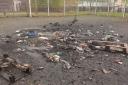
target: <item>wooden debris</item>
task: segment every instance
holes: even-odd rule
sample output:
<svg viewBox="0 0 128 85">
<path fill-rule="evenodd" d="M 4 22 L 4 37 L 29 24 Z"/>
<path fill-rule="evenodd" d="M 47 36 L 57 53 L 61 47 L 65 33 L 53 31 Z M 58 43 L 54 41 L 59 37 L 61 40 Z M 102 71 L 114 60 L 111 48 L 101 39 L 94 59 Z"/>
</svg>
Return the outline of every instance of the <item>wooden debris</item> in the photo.
<svg viewBox="0 0 128 85">
<path fill-rule="evenodd" d="M 104 74 L 108 74 L 112 71 L 109 71 L 103 68 L 102 71 Z"/>
<path fill-rule="evenodd" d="M 117 52 L 126 53 L 127 55 L 128 51 L 128 44 L 127 43 L 115 42 L 108 41 L 104 41 L 92 40 L 94 41 L 90 41 L 92 42 L 88 44 L 91 45 L 89 47 L 100 50 L 103 50 L 111 52 Z M 97 49 L 97 47 L 98 47 L 98 48 Z"/>
<path fill-rule="evenodd" d="M 64 60 L 61 60 L 61 63 L 62 61 L 65 65 L 67 69 L 70 69 L 71 67 L 70 63 Z"/>
<path fill-rule="evenodd" d="M 120 60 L 119 59 L 115 60 L 115 63 L 122 65 L 124 63 Z"/>
<path fill-rule="evenodd" d="M 32 66 L 29 64 L 21 64 L 14 59 L 9 57 L 9 55 L 5 54 L 4 54 L 2 59 L 0 59 L 0 75 L 5 79 L 11 83 L 13 83 L 18 80 L 22 78 L 20 77 L 22 77 L 25 75 L 22 73 L 29 74 L 32 72 Z M 14 72 L 15 72 L 18 74 L 12 73 Z M 12 70 L 13 72 L 11 72 Z"/>
<path fill-rule="evenodd" d="M 43 70 L 45 68 L 43 67 L 38 67 L 37 70 Z"/>
<path fill-rule="evenodd" d="M 46 57 L 47 57 L 49 61 L 55 62 L 59 62 L 60 60 L 60 56 L 52 54 L 51 52 L 51 54 L 45 53 L 44 52 L 45 56 Z"/>
<path fill-rule="evenodd" d="M 16 68 L 20 69 L 21 71 L 26 73 L 29 74 L 31 73 L 32 69 L 31 65 L 27 64 L 16 64 L 16 66 L 15 64 Z"/>
</svg>

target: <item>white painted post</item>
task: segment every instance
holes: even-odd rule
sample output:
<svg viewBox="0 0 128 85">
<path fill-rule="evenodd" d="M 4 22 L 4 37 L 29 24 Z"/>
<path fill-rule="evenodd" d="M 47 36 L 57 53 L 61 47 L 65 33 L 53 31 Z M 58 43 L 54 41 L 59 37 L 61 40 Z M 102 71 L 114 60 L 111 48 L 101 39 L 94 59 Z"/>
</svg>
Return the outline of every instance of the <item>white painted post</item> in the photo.
<svg viewBox="0 0 128 85">
<path fill-rule="evenodd" d="M 29 17 L 32 17 L 32 13 L 31 6 L 31 0 L 29 0 Z"/>
<path fill-rule="evenodd" d="M 50 6 L 49 8 L 50 4 L 49 0 L 47 0 L 48 12 L 48 17 L 50 14 Z"/>
<path fill-rule="evenodd" d="M 16 12 L 17 11 L 16 4 L 15 0 L 13 0 L 13 10 Z"/>
<path fill-rule="evenodd" d="M 66 1 L 64 0 L 64 17 L 66 13 Z"/>
</svg>

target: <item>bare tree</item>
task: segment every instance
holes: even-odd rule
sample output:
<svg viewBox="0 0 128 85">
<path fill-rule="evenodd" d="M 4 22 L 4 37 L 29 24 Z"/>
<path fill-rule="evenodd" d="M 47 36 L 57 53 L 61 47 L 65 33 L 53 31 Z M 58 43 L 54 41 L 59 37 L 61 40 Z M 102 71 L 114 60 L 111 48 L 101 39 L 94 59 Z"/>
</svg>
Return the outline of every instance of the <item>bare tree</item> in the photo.
<svg viewBox="0 0 128 85">
<path fill-rule="evenodd" d="M 31 0 L 29 0 L 29 17 L 32 17 L 32 13 L 31 6 Z"/>
</svg>

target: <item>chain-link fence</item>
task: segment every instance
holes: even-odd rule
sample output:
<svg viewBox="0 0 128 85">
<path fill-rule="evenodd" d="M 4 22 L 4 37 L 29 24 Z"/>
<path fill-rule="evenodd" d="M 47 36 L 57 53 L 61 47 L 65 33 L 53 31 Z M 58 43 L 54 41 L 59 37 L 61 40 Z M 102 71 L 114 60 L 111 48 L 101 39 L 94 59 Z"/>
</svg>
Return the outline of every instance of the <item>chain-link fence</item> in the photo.
<svg viewBox="0 0 128 85">
<path fill-rule="evenodd" d="M 128 0 L 0 0 L 0 16 L 58 16 L 75 15 L 93 14 L 100 15 L 111 15 L 115 16 L 117 15 L 122 16 L 124 17 L 128 15 Z"/>
</svg>

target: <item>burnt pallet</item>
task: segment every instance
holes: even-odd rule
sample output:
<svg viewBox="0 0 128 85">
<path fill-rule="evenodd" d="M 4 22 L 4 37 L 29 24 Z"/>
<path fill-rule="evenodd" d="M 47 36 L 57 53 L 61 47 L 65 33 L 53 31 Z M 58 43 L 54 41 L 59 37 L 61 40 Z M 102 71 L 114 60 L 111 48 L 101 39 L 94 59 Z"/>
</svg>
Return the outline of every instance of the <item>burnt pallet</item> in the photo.
<svg viewBox="0 0 128 85">
<path fill-rule="evenodd" d="M 115 52 L 119 52 L 126 53 L 127 55 L 128 51 L 128 47 L 124 45 L 123 46 L 115 45 L 106 45 L 105 48 L 106 51 Z"/>
<path fill-rule="evenodd" d="M 94 40 L 90 43 L 91 45 L 92 46 L 96 49 L 98 50 L 103 50 L 111 52 L 117 52 L 126 53 L 127 55 L 128 51 L 128 44 L 126 43 L 116 42 L 106 41 L 102 41 Z M 99 46 L 99 48 L 95 48 L 98 46 Z M 102 48 L 103 49 L 101 49 L 101 48 Z"/>
</svg>

